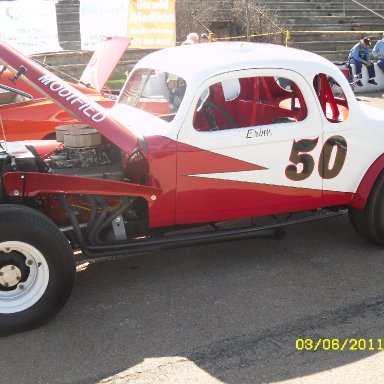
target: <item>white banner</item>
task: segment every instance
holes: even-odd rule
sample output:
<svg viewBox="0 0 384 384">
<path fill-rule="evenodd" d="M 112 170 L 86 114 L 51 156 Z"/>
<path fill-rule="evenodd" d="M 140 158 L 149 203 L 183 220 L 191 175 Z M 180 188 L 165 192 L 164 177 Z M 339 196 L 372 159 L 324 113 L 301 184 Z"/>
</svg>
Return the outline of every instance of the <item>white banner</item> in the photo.
<svg viewBox="0 0 384 384">
<path fill-rule="evenodd" d="M 94 50 L 104 36 L 127 36 L 127 31 L 129 0 L 80 0 L 80 23 L 81 45 L 81 50 Z"/>
<path fill-rule="evenodd" d="M 29 55 L 35 53 L 52 52 L 61 51 L 62 49 L 59 44 L 57 26 L 55 0 L 16 0 L 14 1 L 0 1 L 0 39 L 4 41 L 25 55 Z"/>
</svg>

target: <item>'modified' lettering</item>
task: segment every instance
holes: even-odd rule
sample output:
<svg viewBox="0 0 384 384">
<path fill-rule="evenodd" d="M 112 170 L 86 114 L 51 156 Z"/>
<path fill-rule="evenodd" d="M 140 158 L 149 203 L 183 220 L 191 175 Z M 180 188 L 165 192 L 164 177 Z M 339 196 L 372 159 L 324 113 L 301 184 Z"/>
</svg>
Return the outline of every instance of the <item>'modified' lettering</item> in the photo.
<svg viewBox="0 0 384 384">
<path fill-rule="evenodd" d="M 80 98 L 70 90 L 62 83 L 59 82 L 55 79 L 48 75 L 44 75 L 37 79 L 52 91 L 56 93 L 60 97 L 65 100 L 69 103 L 74 106 L 86 116 L 92 119 L 96 123 L 100 122 L 107 117 L 101 112 L 96 110 L 89 104 Z"/>
</svg>

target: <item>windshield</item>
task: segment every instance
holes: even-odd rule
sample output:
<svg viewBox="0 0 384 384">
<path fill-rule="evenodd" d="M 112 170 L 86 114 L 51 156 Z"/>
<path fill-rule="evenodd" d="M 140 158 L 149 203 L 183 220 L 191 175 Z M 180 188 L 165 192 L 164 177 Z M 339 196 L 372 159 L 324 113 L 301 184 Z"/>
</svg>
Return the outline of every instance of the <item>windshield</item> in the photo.
<svg viewBox="0 0 384 384">
<path fill-rule="evenodd" d="M 136 69 L 129 77 L 119 98 L 118 103 L 128 105 L 146 111 L 167 121 L 172 121 L 180 105 L 184 95 L 186 87 L 185 81 L 181 78 L 173 74 L 166 72 L 158 71 L 151 69 Z"/>
<path fill-rule="evenodd" d="M 32 95 L 12 87 L 6 85 L 0 84 L 0 105 L 2 105 L 14 103 L 20 103 L 22 102 L 31 100 L 33 98 Z"/>
</svg>

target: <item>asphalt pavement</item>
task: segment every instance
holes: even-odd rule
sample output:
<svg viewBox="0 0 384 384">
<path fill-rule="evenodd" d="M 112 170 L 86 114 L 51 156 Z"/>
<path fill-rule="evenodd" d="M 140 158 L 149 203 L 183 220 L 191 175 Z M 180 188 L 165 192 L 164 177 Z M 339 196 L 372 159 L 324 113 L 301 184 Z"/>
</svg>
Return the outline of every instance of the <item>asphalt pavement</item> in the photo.
<svg viewBox="0 0 384 384">
<path fill-rule="evenodd" d="M 138 257 L 96 263 L 78 272 L 75 288 L 67 305 L 54 320 L 39 329 L 4 338 L 0 340 L 1 383 L 66 383 L 71 384 L 104 383 L 225 383 L 230 384 L 253 383 L 381 383 L 384 372 L 380 340 L 384 340 L 384 249 L 369 243 L 355 234 L 346 216 L 289 227 L 284 240 L 251 240 L 159 252 Z M 365 349 L 350 351 L 350 344 L 343 350 L 326 350 L 303 347 L 301 340 L 325 340 L 366 339 Z"/>
</svg>

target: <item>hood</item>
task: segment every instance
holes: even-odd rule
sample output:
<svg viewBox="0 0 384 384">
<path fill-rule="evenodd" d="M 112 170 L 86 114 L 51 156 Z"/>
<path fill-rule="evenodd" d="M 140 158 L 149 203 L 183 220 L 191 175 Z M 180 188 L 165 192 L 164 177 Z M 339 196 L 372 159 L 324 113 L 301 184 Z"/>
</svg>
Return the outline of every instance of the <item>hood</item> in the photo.
<svg viewBox="0 0 384 384">
<path fill-rule="evenodd" d="M 92 56 L 79 81 L 81 83 L 100 91 L 105 85 L 131 41 L 130 37 L 118 36 L 114 36 L 112 37 L 104 37 L 97 47 Z"/>
<path fill-rule="evenodd" d="M 109 111 L 110 115 L 118 121 L 125 125 L 136 137 L 144 137 L 161 135 L 162 136 L 171 137 L 171 127 L 169 123 L 147 112 L 140 109 L 125 105 L 115 103 L 113 107 Z"/>
<path fill-rule="evenodd" d="M 136 146 L 137 142 L 137 137 L 123 125 L 108 115 L 106 110 L 98 104 L 67 83 L 27 57 L 23 55 L 5 43 L 0 40 L 0 64 L 4 65 L 14 74 L 14 78 L 9 80 L 16 85 L 19 78 L 50 99 L 61 108 L 65 110 L 81 122 L 90 125 L 118 147 L 128 153 L 132 152 Z"/>
</svg>

